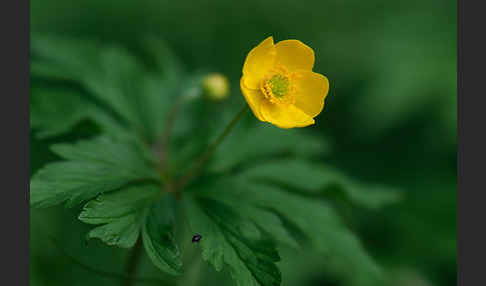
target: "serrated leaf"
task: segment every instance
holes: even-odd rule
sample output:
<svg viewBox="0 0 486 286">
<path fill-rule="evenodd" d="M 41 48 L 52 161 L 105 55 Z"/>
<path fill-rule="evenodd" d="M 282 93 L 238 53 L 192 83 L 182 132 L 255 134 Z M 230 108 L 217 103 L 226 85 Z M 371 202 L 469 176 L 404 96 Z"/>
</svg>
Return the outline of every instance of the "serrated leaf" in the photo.
<svg viewBox="0 0 486 286">
<path fill-rule="evenodd" d="M 388 187 L 361 183 L 352 179 L 340 171 L 330 166 L 326 166 L 321 164 L 314 164 L 304 160 L 292 159 L 286 159 L 282 160 L 275 160 L 253 166 L 239 174 L 249 180 L 266 180 L 289 186 L 301 191 L 311 194 L 321 195 L 329 197 L 331 196 L 340 195 L 354 203 L 360 206 L 372 209 L 376 209 L 385 205 L 396 202 L 401 198 L 400 193 L 395 189 Z"/>
<path fill-rule="evenodd" d="M 239 216 L 247 219 L 251 221 L 276 242 L 279 242 L 295 248 L 299 248 L 298 243 L 284 226 L 280 218 L 275 214 L 267 210 L 256 207 L 248 203 L 248 201 L 242 200 L 235 200 L 232 195 L 228 196 L 222 196 L 211 198 L 229 206 Z M 206 188 L 211 188 L 216 187 L 210 183 Z M 206 186 L 198 186 L 198 189 L 202 189 Z"/>
<path fill-rule="evenodd" d="M 155 185 L 147 185 L 136 187 L 129 187 L 119 191 L 107 194 L 103 194 L 88 202 L 84 207 L 78 218 L 82 221 L 89 224 L 105 224 L 95 228 L 88 233 L 88 238 L 98 238 L 109 245 L 115 245 L 119 247 L 128 248 L 133 246 L 138 238 L 141 226 L 145 218 L 147 208 L 161 190 Z"/>
<path fill-rule="evenodd" d="M 140 230 L 140 226 L 143 221 L 144 216 L 142 212 L 136 212 L 119 218 L 113 221 L 102 226 L 97 227 L 90 231 L 87 236 L 89 238 L 97 238 L 101 240 L 108 245 L 113 245 L 124 248 L 129 248 L 133 246 L 137 240 L 139 235 Z"/>
<path fill-rule="evenodd" d="M 306 197 L 282 191 L 276 187 L 247 181 L 245 177 L 221 179 L 214 184 L 198 190 L 196 194 L 216 199 L 223 198 L 237 202 L 250 202 L 255 206 L 275 212 L 289 224 L 296 228 L 307 238 L 316 249 L 325 255 L 330 268 L 339 265 L 338 269 L 346 269 L 356 275 L 360 275 L 375 281 L 380 278 L 380 269 L 364 250 L 356 236 L 349 230 L 345 226 L 338 215 L 332 207 L 324 201 Z M 290 233 L 294 229 L 289 229 Z"/>
<path fill-rule="evenodd" d="M 332 207 L 324 202 L 301 197 L 283 192 L 275 188 L 262 185 L 248 186 L 248 190 L 252 190 L 250 195 L 257 205 L 272 209 L 300 229 L 308 238 L 317 249 L 327 256 L 329 260 L 341 267 L 345 267 L 357 275 L 364 275 L 370 277 L 370 279 L 378 279 L 380 274 L 380 269 L 363 248 L 356 236 L 344 226 L 339 217 Z"/>
<path fill-rule="evenodd" d="M 211 166 L 211 171 L 223 171 L 235 166 L 243 162 L 250 162 L 278 155 L 291 154 L 302 156 L 321 155 L 326 153 L 329 147 L 323 139 L 314 137 L 299 130 L 285 130 L 267 125 L 260 125 L 249 129 L 243 127 L 239 128 L 228 137 L 221 145 L 215 153 Z"/>
<path fill-rule="evenodd" d="M 209 199 L 199 199 L 185 198 L 187 215 L 192 231 L 201 235 L 202 239 L 199 243 L 202 249 L 202 253 L 203 259 L 211 263 L 218 272 L 226 265 L 230 268 L 230 272 L 231 276 L 238 286 L 276 285 L 280 285 L 281 281 L 281 275 L 279 270 L 275 264 L 280 259 L 273 245 L 263 232 L 259 231 L 251 221 L 245 220 L 225 204 Z"/>
<path fill-rule="evenodd" d="M 79 219 L 84 222 L 90 224 L 99 224 L 110 223 L 123 217 L 134 213 L 150 205 L 160 191 L 160 187 L 153 185 L 146 185 L 144 186 L 128 187 L 116 192 L 106 194 L 102 194 L 87 203 L 80 214 Z"/>
<path fill-rule="evenodd" d="M 158 181 L 158 175 L 148 161 L 146 151 L 142 145 L 135 141 L 123 141 L 112 139 L 108 137 L 99 137 L 91 140 L 84 140 L 74 144 L 59 144 L 52 147 L 54 152 L 66 160 L 49 164 L 44 167 L 35 174 L 31 180 L 30 203 L 32 207 L 49 207 L 66 201 L 68 208 L 97 196 L 101 193 L 111 191 L 132 183 L 148 181 Z"/>
<path fill-rule="evenodd" d="M 142 237 L 144 246 L 149 257 L 156 266 L 163 271 L 173 275 L 178 275 L 183 273 L 182 266 L 181 255 L 174 239 L 174 212 L 170 196 L 166 196 L 151 208 L 143 227 Z"/>
</svg>

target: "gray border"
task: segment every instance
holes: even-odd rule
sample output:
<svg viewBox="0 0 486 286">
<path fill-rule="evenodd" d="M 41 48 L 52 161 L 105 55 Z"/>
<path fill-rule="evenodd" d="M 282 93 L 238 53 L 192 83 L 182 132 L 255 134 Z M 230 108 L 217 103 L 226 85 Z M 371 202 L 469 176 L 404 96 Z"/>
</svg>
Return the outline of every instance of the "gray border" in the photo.
<svg viewBox="0 0 486 286">
<path fill-rule="evenodd" d="M 486 285 L 486 279 L 484 267 L 486 252 L 486 234 L 484 224 L 486 197 L 486 188 L 484 187 L 486 154 L 485 117 L 486 112 L 485 79 L 485 68 L 486 64 L 485 57 L 486 45 L 484 39 L 485 15 L 479 4 L 485 4 L 481 1 L 467 1 L 458 0 L 458 60 L 457 64 L 458 110 L 458 144 L 457 148 L 458 202 L 458 281 L 457 285 Z M 464 70 L 468 70 L 466 79 L 467 85 L 464 85 Z"/>
<path fill-rule="evenodd" d="M 4 167 L 2 174 L 2 203 L 0 210 L 0 216 L 2 220 L 2 260 L 5 262 L 0 280 L 0 285 L 29 285 L 29 171 L 30 160 L 29 143 L 29 112 L 30 76 L 29 51 L 30 43 L 30 9 L 29 0 L 17 0 L 15 1 L 2 1 L 0 5 L 0 27 L 2 38 L 1 44 L 2 54 L 1 62 L 2 76 L 1 84 L 2 84 L 0 120 L 0 125 L 2 132 L 2 163 Z"/>
</svg>

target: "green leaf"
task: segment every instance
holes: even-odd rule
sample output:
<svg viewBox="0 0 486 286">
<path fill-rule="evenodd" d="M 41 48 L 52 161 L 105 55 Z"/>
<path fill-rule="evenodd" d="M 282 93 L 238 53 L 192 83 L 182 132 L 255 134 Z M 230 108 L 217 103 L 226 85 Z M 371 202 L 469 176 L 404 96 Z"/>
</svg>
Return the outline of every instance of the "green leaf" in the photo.
<svg viewBox="0 0 486 286">
<path fill-rule="evenodd" d="M 144 74 L 144 69 L 130 53 L 120 47 L 112 46 L 108 46 L 102 48 L 99 52 L 99 61 L 98 65 L 100 70 L 100 74 L 90 74 L 85 78 L 80 81 L 92 94 L 111 107 L 134 128 L 143 132 L 148 132 L 143 128 L 147 122 L 144 117 L 143 102 L 143 95 L 141 82 Z"/>
<path fill-rule="evenodd" d="M 36 136 L 41 139 L 60 135 L 69 132 L 75 126 L 84 120 L 91 120 L 98 124 L 102 131 L 115 135 L 119 135 L 127 132 L 114 119 L 103 110 L 90 101 L 84 94 L 76 90 L 64 88 L 46 88 L 34 87 L 31 89 L 30 112 L 30 120 L 31 126 L 36 132 Z"/>
<path fill-rule="evenodd" d="M 248 186 L 249 194 L 257 205 L 272 209 L 302 231 L 316 248 L 328 257 L 331 263 L 339 265 L 338 269 L 347 269 L 356 275 L 364 275 L 370 277 L 370 279 L 378 279 L 380 274 L 380 269 L 372 259 L 368 255 L 355 235 L 349 230 L 344 225 L 335 211 L 329 205 L 324 202 L 301 197 L 283 192 L 273 187 L 261 185 Z"/>
<path fill-rule="evenodd" d="M 295 248 L 299 248 L 298 242 L 293 237 L 290 232 L 286 229 L 281 220 L 278 216 L 270 211 L 256 207 L 244 200 L 235 200 L 234 197 L 219 196 L 211 198 L 229 206 L 239 216 L 247 219 L 251 221 L 276 242 L 279 242 Z M 216 186 L 212 184 L 210 184 L 206 187 L 211 188 Z M 199 186 L 198 189 L 206 188 L 203 186 Z"/>
<path fill-rule="evenodd" d="M 157 140 L 165 126 L 170 108 L 174 105 L 174 97 L 182 95 L 185 85 L 180 81 L 181 74 L 168 73 L 175 76 L 163 77 L 157 74 L 150 74 L 145 66 L 141 64 L 137 58 L 121 47 L 113 45 L 101 45 L 92 41 L 85 41 L 81 43 L 76 39 L 40 36 L 34 35 L 32 41 L 32 51 L 34 71 L 33 75 L 41 78 L 69 80 L 78 83 L 92 96 L 97 100 L 98 105 L 115 114 L 121 123 L 129 125 L 133 131 L 142 136 L 148 141 Z"/>
<path fill-rule="evenodd" d="M 77 39 L 35 35 L 32 39 L 31 53 L 33 58 L 33 62 L 40 61 L 37 67 L 41 66 L 45 68 L 35 68 L 33 76 L 56 78 L 57 73 L 61 74 L 57 78 L 66 79 L 78 83 L 103 104 L 110 108 L 139 132 L 146 136 L 143 106 L 140 102 L 142 86 L 140 82 L 145 70 L 132 55 L 122 48 L 117 46 L 104 46 L 92 41 L 81 41 Z"/>
<path fill-rule="evenodd" d="M 281 275 L 279 270 L 275 264 L 280 259 L 275 249 L 273 244 L 251 221 L 245 220 L 225 204 L 209 199 L 195 199 L 187 197 L 185 199 L 187 215 L 191 229 L 195 233 L 201 234 L 202 238 L 199 244 L 201 246 L 203 259 L 209 262 L 219 272 L 225 264 L 229 267 L 231 276 L 238 286 L 265 285 L 280 285 L 281 281 Z"/>
<path fill-rule="evenodd" d="M 140 225 L 143 220 L 143 213 L 135 213 L 128 215 L 124 216 L 112 222 L 99 227 L 95 228 L 88 233 L 88 238 L 98 238 L 108 245 L 113 245 L 124 248 L 131 248 L 135 243 L 138 237 Z"/>
<path fill-rule="evenodd" d="M 259 181 L 269 181 L 288 186 L 308 194 L 321 195 L 329 198 L 333 196 L 341 196 L 359 206 L 371 209 L 376 209 L 388 204 L 394 203 L 400 200 L 401 196 L 398 190 L 385 186 L 365 184 L 352 179 L 340 171 L 330 166 L 326 166 L 319 164 L 314 164 L 307 161 L 295 159 L 286 159 L 282 160 L 275 160 L 256 165 L 242 172 L 240 175 L 250 180 Z"/>
<path fill-rule="evenodd" d="M 329 147 L 323 139 L 314 137 L 300 130 L 286 130 L 280 129 L 274 126 L 260 124 L 256 127 L 250 128 L 239 127 L 223 142 L 214 155 L 211 166 L 211 171 L 224 171 L 244 162 L 251 163 L 255 161 L 261 162 L 266 158 L 274 156 L 290 154 L 306 157 L 320 155 L 324 154 L 328 151 Z"/>
<path fill-rule="evenodd" d="M 294 238 L 287 228 L 286 229 L 283 223 L 279 217 L 275 214 L 267 210 L 256 207 L 241 201 L 227 200 L 226 199 L 226 203 L 232 207 L 234 211 L 242 217 L 248 218 L 252 221 L 271 237 L 274 241 L 282 243 L 295 248 L 299 248 L 298 242 Z"/>
<path fill-rule="evenodd" d="M 170 114 L 173 108 L 177 108 L 178 101 L 182 93 L 183 87 L 184 83 L 176 78 L 163 79 L 153 76 L 147 75 L 141 82 L 141 92 L 144 96 L 143 107 L 147 123 L 147 128 L 151 136 L 150 140 L 157 140 L 166 129 Z"/>
<path fill-rule="evenodd" d="M 325 255 L 328 262 L 328 267 L 334 269 L 347 269 L 347 273 L 339 273 L 346 276 L 350 272 L 368 279 L 375 280 L 380 278 L 380 269 L 369 256 L 356 237 L 343 223 L 338 215 L 332 207 L 324 201 L 301 196 L 283 191 L 273 186 L 250 182 L 244 177 L 227 179 L 221 178 L 214 184 L 197 190 L 198 195 L 219 199 L 223 198 L 241 203 L 246 201 L 257 207 L 274 212 L 286 221 L 286 226 L 291 226 L 288 231 L 294 235 L 296 229 L 307 238 L 316 249 Z"/>
<path fill-rule="evenodd" d="M 127 248 L 132 247 L 135 243 L 139 235 L 141 225 L 144 220 L 147 208 L 160 191 L 160 189 L 153 185 L 148 185 L 137 187 L 129 187 L 120 191 L 101 195 L 87 203 L 80 214 L 79 219 L 84 222 L 90 224 L 105 224 L 95 228 L 89 232 L 88 238 L 98 238 L 109 245 L 114 245 Z"/>
<path fill-rule="evenodd" d="M 150 210 L 143 228 L 142 236 L 144 246 L 149 257 L 154 264 L 161 270 L 173 275 L 177 275 L 182 274 L 182 263 L 179 250 L 175 243 L 174 234 L 174 211 L 169 197 L 165 196 L 162 200 L 153 206 Z"/>
<path fill-rule="evenodd" d="M 80 214 L 79 219 L 84 222 L 90 224 L 99 224 L 110 223 L 123 217 L 134 213 L 150 205 L 160 191 L 160 188 L 154 185 L 146 185 L 144 186 L 128 187 L 116 192 L 106 194 L 102 194 L 87 203 Z"/>
<path fill-rule="evenodd" d="M 157 173 L 148 161 L 146 148 L 136 141 L 121 141 L 106 137 L 99 137 L 91 140 L 84 140 L 74 144 L 65 144 L 53 145 L 52 150 L 67 161 L 55 162 L 47 165 L 37 172 L 31 180 L 30 203 L 32 207 L 49 207 L 66 201 L 69 208 L 96 196 L 101 193 L 111 191 L 122 187 L 130 183 L 145 182 L 150 181 L 154 182 L 159 180 Z"/>
<path fill-rule="evenodd" d="M 92 106 L 81 97 L 79 93 L 71 90 L 61 90 L 33 88 L 31 89 L 30 112 L 30 120 L 31 128 L 38 130 L 36 134 L 39 138 L 44 138 L 62 134 L 68 131 L 80 122 L 88 117 L 89 110 Z"/>
</svg>

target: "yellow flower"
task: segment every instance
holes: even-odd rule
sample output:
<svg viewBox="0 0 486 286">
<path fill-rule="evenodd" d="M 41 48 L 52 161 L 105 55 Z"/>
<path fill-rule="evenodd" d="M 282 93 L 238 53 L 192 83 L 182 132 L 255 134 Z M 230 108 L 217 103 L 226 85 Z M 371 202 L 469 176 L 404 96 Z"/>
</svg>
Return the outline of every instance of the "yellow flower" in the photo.
<svg viewBox="0 0 486 286">
<path fill-rule="evenodd" d="M 312 71 L 314 63 L 314 51 L 308 46 L 297 40 L 285 40 L 274 44 L 273 37 L 269 37 L 251 50 L 246 58 L 243 68 L 243 75 L 240 81 L 240 86 L 243 94 L 254 114 L 259 120 L 271 123 L 281 128 L 304 127 L 315 123 L 313 118 L 321 112 L 324 106 L 324 101 L 329 89 L 329 83 L 326 77 Z"/>
</svg>

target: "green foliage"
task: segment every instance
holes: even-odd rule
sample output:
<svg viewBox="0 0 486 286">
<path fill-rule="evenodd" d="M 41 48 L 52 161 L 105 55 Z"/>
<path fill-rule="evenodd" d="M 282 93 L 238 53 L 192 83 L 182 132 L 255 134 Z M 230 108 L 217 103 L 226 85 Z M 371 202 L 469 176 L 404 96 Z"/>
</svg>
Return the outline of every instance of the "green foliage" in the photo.
<svg viewBox="0 0 486 286">
<path fill-rule="evenodd" d="M 31 207 L 47 207 L 65 202 L 71 207 L 96 196 L 101 193 L 115 190 L 131 183 L 143 183 L 149 181 L 157 181 L 159 177 L 147 160 L 139 143 L 127 141 L 116 141 L 108 137 L 100 137 L 95 139 L 72 144 L 60 144 L 52 146 L 52 151 L 66 160 L 46 165 L 33 176 L 31 182 Z"/>
<path fill-rule="evenodd" d="M 30 121 L 31 127 L 35 132 L 35 136 L 40 139 L 50 138 L 66 134 L 70 132 L 81 123 L 85 121 L 95 122 L 102 131 L 113 136 L 121 136 L 126 133 L 126 129 L 108 113 L 102 108 L 96 105 L 93 101 L 89 99 L 85 93 L 77 89 L 72 88 L 60 87 L 38 86 L 34 83 L 31 89 L 30 114 Z"/>
<path fill-rule="evenodd" d="M 174 221 L 173 204 L 171 204 L 170 198 L 165 197 L 158 203 L 151 207 L 147 219 L 144 224 L 142 233 L 144 245 L 148 255 L 154 264 L 162 270 L 171 274 L 177 275 L 182 273 L 182 263 L 180 259 L 180 253 L 174 238 Z"/>
<path fill-rule="evenodd" d="M 305 160 L 285 159 L 280 159 L 266 162 L 255 166 L 249 169 L 244 171 L 242 175 L 248 180 L 259 181 L 269 181 L 285 187 L 293 189 L 307 195 L 320 196 L 330 199 L 335 198 L 341 198 L 351 202 L 356 205 L 370 209 L 376 209 L 382 206 L 399 201 L 401 196 L 399 190 L 393 190 L 388 187 L 377 185 L 370 185 L 354 180 L 335 168 L 309 162 Z"/>
<path fill-rule="evenodd" d="M 119 120 L 119 124 L 128 127 L 146 140 L 155 140 L 151 136 L 160 133 L 165 123 L 170 105 L 174 98 L 180 91 L 179 82 L 172 77 L 162 77 L 147 72 L 145 67 L 138 62 L 134 56 L 124 49 L 116 46 L 102 46 L 96 43 L 54 37 L 36 36 L 32 38 L 31 55 L 33 59 L 34 68 L 31 73 L 34 78 L 68 81 L 80 85 L 85 92 L 89 94 L 84 100 L 98 103 L 112 117 Z M 44 97 L 45 104 L 41 99 L 37 100 L 43 105 L 59 105 L 56 107 L 62 108 L 66 105 Z M 94 120 L 101 124 L 100 115 L 95 116 Z M 33 108 L 38 109 L 43 107 L 37 107 L 34 101 Z"/>
<path fill-rule="evenodd" d="M 210 141 L 229 121 L 226 116 L 234 111 L 232 107 L 211 105 L 200 96 L 200 79 L 205 73 L 187 73 L 161 41 L 150 37 L 145 50 L 155 58 L 156 68 L 146 66 L 135 55 L 120 47 L 76 40 L 34 36 L 32 41 L 33 79 L 31 110 L 33 131 L 40 139 L 67 134 L 83 121 L 89 120 L 98 127 L 90 138 L 71 143 L 53 144 L 51 150 L 63 160 L 47 164 L 35 173 L 31 180 L 30 204 L 34 208 L 45 208 L 64 203 L 70 208 L 85 204 L 78 218 L 85 224 L 97 225 L 87 234 L 87 238 L 96 238 L 108 245 L 129 249 L 141 238 L 148 257 L 159 270 L 172 275 L 183 274 L 182 255 L 176 240 L 176 228 L 183 228 L 186 219 L 193 234 L 201 234 L 202 257 L 220 272 L 226 265 L 236 285 L 280 285 L 282 278 L 276 263 L 281 259 L 277 250 L 289 246 L 297 250 L 309 245 L 323 255 L 328 269 L 337 273 L 344 281 L 350 272 L 374 282 L 380 279 L 380 268 L 366 251 L 355 234 L 345 223 L 330 202 L 340 197 L 358 206 L 374 210 L 398 200 L 398 193 L 388 188 L 369 186 L 350 178 L 337 169 L 313 163 L 314 159 L 328 154 L 329 147 L 323 139 L 300 130 L 284 130 L 260 123 L 247 116 L 215 153 L 202 175 L 184 189 L 177 189 L 179 181 L 187 169 L 208 145 Z M 178 206 L 183 206 L 185 216 L 177 216 Z"/>
<path fill-rule="evenodd" d="M 46 138 L 62 134 L 70 131 L 75 126 L 82 121 L 88 119 L 90 111 L 95 107 L 84 100 L 80 94 L 74 90 L 64 89 L 49 89 L 37 87 L 31 89 L 32 98 L 30 104 L 30 127 L 37 130 L 36 135 L 39 138 Z M 43 100 L 49 96 L 50 100 Z"/>
<path fill-rule="evenodd" d="M 428 0 L 394 1 L 288 1 L 266 0 L 229 1 L 219 0 L 197 1 L 144 1 L 120 0 L 116 2 L 92 0 L 74 1 L 45 0 L 30 2 L 31 54 L 31 172 L 34 176 L 40 168 L 58 159 L 48 148 L 51 144 L 73 142 L 97 135 L 150 137 L 165 129 L 166 113 L 177 102 L 159 94 L 178 97 L 189 84 L 186 74 L 197 81 L 195 70 L 202 68 L 224 73 L 231 82 L 230 102 L 207 104 L 199 99 L 185 102 L 171 132 L 166 172 L 172 177 L 184 174 L 193 161 L 218 134 L 240 106 L 239 81 L 243 61 L 249 49 L 271 34 L 276 40 L 299 39 L 314 49 L 316 56 L 314 70 L 327 76 L 330 82 L 330 91 L 323 113 L 317 117 L 315 125 L 301 130 L 280 130 L 259 122 L 250 116 L 243 118 L 218 150 L 207 169 L 229 177 L 280 162 L 296 170 L 285 174 L 303 178 L 295 162 L 303 162 L 318 173 L 331 172 L 318 178 L 332 177 L 335 170 L 340 174 L 340 181 L 313 188 L 281 176 L 252 176 L 257 183 L 263 182 L 288 193 L 330 205 L 379 265 L 387 279 L 383 284 L 368 283 L 373 286 L 386 285 L 456 285 L 457 262 L 456 227 L 457 192 L 456 163 L 457 122 L 456 73 L 457 1 Z M 96 238 L 86 244 L 81 241 L 92 226 L 76 220 L 80 208 L 65 209 L 60 205 L 45 209 L 32 209 L 30 228 L 30 280 L 32 285 L 92 285 L 119 286 L 124 281 L 75 265 L 44 236 L 50 235 L 75 258 L 94 269 L 123 274 L 130 250 L 107 246 Z M 145 136 L 133 127 L 81 80 L 83 76 L 95 82 L 97 72 L 104 78 L 100 60 L 107 47 L 106 43 L 137 61 L 136 66 L 142 66 L 139 99 L 145 101 L 152 95 L 154 99 L 136 120 L 144 123 Z M 329 257 L 309 245 L 295 249 L 283 242 L 276 245 L 282 260 L 277 264 L 282 273 L 282 285 L 293 286 L 331 285 L 336 286 L 367 285 L 351 270 L 344 275 L 332 270 Z M 152 285 L 235 285 L 226 271 L 216 272 L 198 256 L 200 244 L 191 244 L 190 238 L 176 232 L 176 244 L 180 246 L 185 269 L 184 277 L 168 277 L 143 254 L 137 271 L 138 277 L 157 277 L 163 280 Z M 242 217 L 263 225 L 270 234 L 280 229 L 278 238 L 288 238 L 301 245 L 301 232 L 271 211 L 249 204 L 236 204 L 229 198 L 223 201 Z M 387 205 L 382 197 L 387 192 L 372 193 L 376 189 L 388 189 L 368 182 L 399 187 L 404 197 L 399 203 Z M 315 141 L 314 152 L 298 155 L 295 149 L 307 150 L 307 141 L 298 139 L 311 136 Z M 185 218 L 177 213 L 176 227 L 185 228 Z M 176 205 L 183 204 L 190 197 L 186 191 Z M 296 142 L 286 146 L 291 133 L 295 134 Z M 57 34 L 63 37 L 39 36 L 39 32 Z M 131 185 L 101 195 L 116 194 Z M 150 183 L 160 191 L 165 194 L 164 186 Z M 94 45 L 92 55 L 81 51 Z M 134 285 L 151 285 L 143 281 L 135 280 Z M 119 69 L 116 60 L 110 68 Z M 136 106 L 126 106 L 128 110 L 137 110 Z M 84 37 L 102 40 L 95 43 Z M 283 133 L 276 140 L 273 133 Z"/>
<path fill-rule="evenodd" d="M 287 235 L 293 240 L 292 236 L 301 239 L 301 243 L 310 243 L 328 259 L 329 267 L 350 270 L 356 275 L 364 276 L 370 279 L 378 279 L 380 274 L 379 268 L 366 252 L 351 231 L 346 227 L 333 208 L 325 201 L 304 197 L 298 194 L 281 190 L 275 185 L 252 182 L 243 174 L 230 179 L 220 178 L 214 179 L 204 187 L 200 187 L 193 191 L 195 196 L 206 196 L 227 202 L 236 210 L 249 207 L 258 208 L 262 211 L 269 211 L 277 216 L 282 221 L 278 224 L 287 227 L 286 232 L 278 228 L 268 228 L 265 219 L 261 218 L 254 222 L 271 236 L 274 241 L 282 241 L 281 235 Z M 340 275 L 346 275 L 345 271 Z"/>
<path fill-rule="evenodd" d="M 88 233 L 88 238 L 98 238 L 109 245 L 115 245 L 121 247 L 132 247 L 135 243 L 139 235 L 140 226 L 143 222 L 146 215 L 146 209 L 156 197 L 158 193 L 158 188 L 152 185 L 138 187 L 129 187 L 113 193 L 103 194 L 88 202 L 84 207 L 78 218 L 82 221 L 89 224 L 105 224 L 102 226 L 97 227 Z"/>
<path fill-rule="evenodd" d="M 281 275 L 279 270 L 275 264 L 280 259 L 272 243 L 265 237 L 264 233 L 253 225 L 236 214 L 230 207 L 210 199 L 200 199 L 195 202 L 189 201 L 186 205 L 191 228 L 194 232 L 203 234 L 201 245 L 203 250 L 202 254 L 203 258 L 213 265 L 215 269 L 219 271 L 227 264 L 230 268 L 230 272 L 232 277 L 238 286 L 249 285 L 279 285 L 281 281 Z"/>
<path fill-rule="evenodd" d="M 223 171 L 231 168 L 243 163 L 266 159 L 278 156 L 287 155 L 285 156 L 293 155 L 303 157 L 310 157 L 325 154 L 329 148 L 324 141 L 299 130 L 287 130 L 275 128 L 271 125 L 262 125 L 255 127 L 243 128 L 238 128 L 217 151 L 211 167 L 212 172 Z"/>
</svg>

